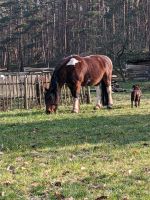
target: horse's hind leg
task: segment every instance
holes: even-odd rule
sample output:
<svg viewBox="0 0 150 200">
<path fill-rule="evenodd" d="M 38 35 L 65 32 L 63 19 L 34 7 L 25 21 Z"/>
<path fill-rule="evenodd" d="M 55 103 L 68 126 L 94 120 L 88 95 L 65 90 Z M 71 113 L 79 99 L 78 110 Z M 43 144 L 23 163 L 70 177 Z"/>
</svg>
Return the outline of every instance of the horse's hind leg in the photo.
<svg viewBox="0 0 150 200">
<path fill-rule="evenodd" d="M 95 109 L 100 109 L 102 107 L 101 100 L 101 94 L 100 85 L 99 85 L 95 87 L 96 91 L 96 104 Z"/>
<path fill-rule="evenodd" d="M 81 83 L 79 82 L 76 83 L 76 84 L 70 87 L 71 92 L 73 97 L 74 97 L 73 106 L 72 112 L 74 113 L 78 113 L 79 111 L 79 100 L 81 87 Z"/>
<path fill-rule="evenodd" d="M 107 88 L 108 98 L 108 108 L 112 108 L 113 103 L 112 96 L 112 91 L 111 82 L 110 84 Z"/>
<path fill-rule="evenodd" d="M 138 105 L 140 108 L 140 97 L 138 101 Z"/>
<path fill-rule="evenodd" d="M 131 108 L 133 108 L 133 100 L 131 100 Z"/>
<path fill-rule="evenodd" d="M 112 108 L 113 103 L 112 94 L 111 79 L 111 75 L 112 77 L 111 72 L 108 74 L 104 74 L 102 81 L 104 82 L 104 85 L 106 88 L 107 93 L 108 97 L 107 108 Z"/>
</svg>

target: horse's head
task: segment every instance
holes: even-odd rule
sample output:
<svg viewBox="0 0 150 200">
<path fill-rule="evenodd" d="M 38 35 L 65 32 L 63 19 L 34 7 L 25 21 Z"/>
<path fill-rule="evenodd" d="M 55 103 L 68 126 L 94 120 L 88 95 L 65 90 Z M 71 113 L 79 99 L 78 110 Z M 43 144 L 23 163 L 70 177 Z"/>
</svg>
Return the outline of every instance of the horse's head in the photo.
<svg viewBox="0 0 150 200">
<path fill-rule="evenodd" d="M 57 99 L 57 95 L 56 91 L 46 90 L 45 95 L 45 100 L 46 110 L 46 114 L 56 113 L 56 112 L 58 105 Z"/>
<path fill-rule="evenodd" d="M 140 90 L 140 86 L 138 85 L 134 85 L 132 86 L 133 90 Z"/>
</svg>

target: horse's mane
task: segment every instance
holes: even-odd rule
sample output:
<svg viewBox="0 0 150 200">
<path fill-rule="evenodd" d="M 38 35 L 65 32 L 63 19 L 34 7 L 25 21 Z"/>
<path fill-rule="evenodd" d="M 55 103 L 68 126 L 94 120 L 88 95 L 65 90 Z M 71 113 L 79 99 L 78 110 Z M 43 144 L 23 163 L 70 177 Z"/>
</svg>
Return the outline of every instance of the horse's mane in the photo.
<svg viewBox="0 0 150 200">
<path fill-rule="evenodd" d="M 77 55 L 70 55 L 72 56 L 68 56 L 62 59 L 56 66 L 55 70 L 53 70 L 58 72 L 60 68 L 61 68 L 68 63 L 68 61 L 72 58 L 76 56 L 76 57 L 80 57 Z"/>
<path fill-rule="evenodd" d="M 71 58 L 76 57 L 80 58 L 80 56 L 75 54 L 74 55 L 68 56 L 62 59 L 56 66 L 51 79 L 51 82 L 49 90 L 52 91 L 57 91 L 57 87 L 58 77 L 59 70 L 68 63 Z"/>
<path fill-rule="evenodd" d="M 68 56 L 68 57 L 62 59 L 56 66 L 51 79 L 51 83 L 49 89 L 49 91 L 54 92 L 52 91 L 57 91 L 57 89 L 58 75 L 59 71 L 61 68 L 62 67 L 69 61 L 72 56 Z"/>
<path fill-rule="evenodd" d="M 53 92 L 57 90 L 57 80 L 56 71 L 54 71 L 51 79 L 50 88 L 49 86 L 49 91 Z"/>
</svg>

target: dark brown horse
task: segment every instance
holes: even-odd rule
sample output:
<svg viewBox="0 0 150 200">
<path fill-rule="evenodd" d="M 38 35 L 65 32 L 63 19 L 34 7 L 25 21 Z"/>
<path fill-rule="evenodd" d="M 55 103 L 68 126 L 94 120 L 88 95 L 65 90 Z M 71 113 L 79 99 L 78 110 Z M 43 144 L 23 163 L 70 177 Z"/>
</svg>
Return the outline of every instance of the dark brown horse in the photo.
<svg viewBox="0 0 150 200">
<path fill-rule="evenodd" d="M 132 88 L 133 89 L 131 93 L 131 106 L 133 109 L 133 102 L 135 106 L 136 107 L 140 106 L 140 101 L 142 93 L 139 85 L 133 85 Z"/>
<path fill-rule="evenodd" d="M 81 57 L 77 55 L 75 55 L 64 58 L 55 70 L 52 77 L 50 86 L 45 95 L 46 112 L 47 114 L 51 113 L 56 112 L 59 102 L 60 96 L 60 92 L 63 85 L 66 84 L 70 89 L 72 95 L 74 99 L 73 108 L 72 112 L 78 113 L 79 111 L 79 98 L 80 94 L 81 86 L 97 86 L 96 89 L 97 98 L 96 107 L 94 108 L 98 109 L 105 105 L 109 108 L 111 108 L 113 103 L 112 100 L 111 90 L 112 68 L 112 63 L 110 59 L 106 56 L 102 55 L 94 55 L 83 57 Z M 100 89 L 100 82 L 101 84 L 101 92 Z"/>
</svg>

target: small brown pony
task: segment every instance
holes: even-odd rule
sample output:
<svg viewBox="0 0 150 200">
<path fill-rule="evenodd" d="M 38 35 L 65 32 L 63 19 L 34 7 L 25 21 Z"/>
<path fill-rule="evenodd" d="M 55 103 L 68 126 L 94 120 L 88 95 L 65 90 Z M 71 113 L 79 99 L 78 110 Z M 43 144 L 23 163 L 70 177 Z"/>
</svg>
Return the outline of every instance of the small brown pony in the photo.
<svg viewBox="0 0 150 200">
<path fill-rule="evenodd" d="M 84 57 L 80 57 L 79 55 L 75 55 L 64 58 L 55 70 L 52 76 L 51 82 L 50 86 L 48 90 L 47 89 L 45 95 L 46 113 L 49 114 L 55 112 L 56 112 L 59 102 L 60 96 L 60 92 L 63 85 L 66 84 L 69 88 L 74 99 L 72 112 L 77 113 L 79 112 L 79 103 L 80 91 L 82 86 L 97 86 L 96 89 L 97 98 L 96 107 L 94 108 L 99 109 L 103 104 L 103 106 L 107 106 L 107 108 L 112 108 L 113 101 L 112 100 L 112 91 L 111 87 L 112 71 L 112 64 L 111 60 L 107 56 L 101 55 L 92 55 Z M 100 89 L 100 82 L 101 84 L 101 92 Z"/>
<path fill-rule="evenodd" d="M 133 89 L 131 93 L 131 106 L 133 109 L 133 102 L 135 106 L 136 107 L 140 106 L 140 100 L 142 93 L 139 85 L 133 85 L 132 88 Z"/>
</svg>

